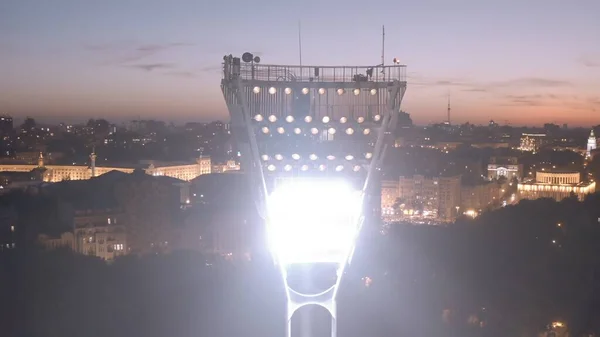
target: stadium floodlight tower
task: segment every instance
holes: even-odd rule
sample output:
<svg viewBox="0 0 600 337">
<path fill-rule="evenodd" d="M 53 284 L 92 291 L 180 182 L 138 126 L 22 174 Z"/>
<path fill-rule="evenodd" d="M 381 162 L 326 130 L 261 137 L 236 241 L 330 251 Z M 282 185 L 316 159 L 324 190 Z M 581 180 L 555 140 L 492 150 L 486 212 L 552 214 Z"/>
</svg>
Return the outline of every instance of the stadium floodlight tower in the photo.
<svg viewBox="0 0 600 337">
<path fill-rule="evenodd" d="M 308 66 L 264 65 L 252 53 L 244 53 L 241 58 L 228 55 L 224 57 L 223 68 L 222 91 L 230 113 L 232 131 L 241 154 L 242 169 L 248 175 L 258 212 L 264 218 L 270 251 L 281 272 L 287 295 L 287 337 L 291 336 L 291 319 L 295 311 L 306 304 L 320 305 L 328 310 L 332 318 L 332 336 L 336 335 L 336 297 L 344 270 L 351 260 L 356 240 L 365 218 L 371 183 L 385 151 L 385 136 L 394 126 L 406 88 L 405 67 L 396 60 L 389 66 Z M 308 293 L 293 286 L 289 276 L 294 266 L 325 265 L 334 267 L 335 281 L 316 292 Z"/>
</svg>

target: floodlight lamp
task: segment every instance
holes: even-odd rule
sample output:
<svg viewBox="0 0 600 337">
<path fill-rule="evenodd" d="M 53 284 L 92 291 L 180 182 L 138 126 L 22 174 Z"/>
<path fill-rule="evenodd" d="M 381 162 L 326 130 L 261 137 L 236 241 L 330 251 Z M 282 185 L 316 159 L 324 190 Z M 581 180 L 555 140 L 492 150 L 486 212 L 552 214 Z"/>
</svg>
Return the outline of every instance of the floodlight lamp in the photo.
<svg viewBox="0 0 600 337">
<path fill-rule="evenodd" d="M 309 89 L 307 88 L 303 88 L 302 91 L 303 94 L 305 95 L 309 93 Z"/>
<path fill-rule="evenodd" d="M 309 157 L 310 160 L 314 160 L 313 161 L 318 159 L 318 156 L 315 154 L 310 154 Z"/>
<path fill-rule="evenodd" d="M 332 127 L 328 129 L 328 133 L 332 135 L 336 133 L 336 129 Z"/>
<path fill-rule="evenodd" d="M 256 94 L 260 93 L 261 90 L 260 87 L 256 86 L 253 88 L 253 92 Z"/>
<path fill-rule="evenodd" d="M 289 114 L 286 118 L 286 120 L 288 123 L 292 123 L 294 121 L 294 117 L 290 115 Z"/>
<path fill-rule="evenodd" d="M 299 134 L 301 133 L 301 129 L 299 128 L 294 128 L 294 133 L 298 135 Z"/>
<path fill-rule="evenodd" d="M 275 171 L 276 168 L 275 165 L 271 164 L 267 166 L 267 169 L 270 171 Z"/>
<path fill-rule="evenodd" d="M 266 127 L 262 127 L 261 130 L 264 134 L 268 134 L 269 132 L 269 128 L 265 126 Z"/>
<path fill-rule="evenodd" d="M 255 121 L 259 122 L 263 121 L 263 116 L 261 114 L 257 114 L 257 116 L 256 114 L 254 118 L 255 120 Z"/>
<path fill-rule="evenodd" d="M 360 116 L 362 117 L 358 117 L 357 120 L 357 121 L 359 124 L 364 122 L 365 118 L 364 120 L 364 117 Z"/>
<path fill-rule="evenodd" d="M 319 94 L 323 95 L 324 93 L 325 95 L 325 89 L 323 88 L 321 88 L 318 90 Z"/>
<path fill-rule="evenodd" d="M 276 92 L 276 88 L 274 87 L 270 87 L 269 90 L 269 94 L 275 94 Z"/>
<path fill-rule="evenodd" d="M 381 120 L 381 115 L 378 114 L 373 117 L 375 122 L 377 122 Z"/>
<path fill-rule="evenodd" d="M 298 160 L 300 159 L 300 155 L 296 153 L 294 153 L 293 155 L 292 153 L 292 157 L 294 160 Z"/>
<path fill-rule="evenodd" d="M 377 94 L 377 90 L 375 89 L 371 89 L 370 94 L 372 95 L 376 95 Z"/>
<path fill-rule="evenodd" d="M 341 88 L 337 90 L 338 95 L 343 95 L 345 91 L 343 91 L 345 90 Z"/>
<path fill-rule="evenodd" d="M 310 116 L 306 116 L 304 119 L 306 123 L 310 123 L 312 121 L 312 117 Z"/>
<path fill-rule="evenodd" d="M 354 95 L 359 95 L 360 93 L 360 89 L 354 89 L 353 91 Z"/>
<path fill-rule="evenodd" d="M 288 164 L 287 163 L 284 167 L 285 172 L 286 171 L 290 171 L 292 168 L 292 166 Z"/>
<path fill-rule="evenodd" d="M 311 133 L 314 135 L 318 134 L 318 129 L 316 128 L 311 128 Z"/>
<path fill-rule="evenodd" d="M 285 88 L 284 92 L 286 92 L 284 93 L 288 95 L 291 94 L 292 90 L 291 88 Z"/>
<path fill-rule="evenodd" d="M 275 122 L 277 121 L 277 117 L 274 115 L 270 115 L 268 118 L 269 121 L 274 123 Z"/>
<path fill-rule="evenodd" d="M 280 154 L 276 154 L 275 157 L 275 159 L 279 161 L 283 160 L 283 156 Z"/>
<path fill-rule="evenodd" d="M 277 130 L 277 131 L 279 134 L 283 134 L 285 131 L 286 130 L 282 127 L 278 127 Z"/>
<path fill-rule="evenodd" d="M 329 160 L 335 160 L 335 156 L 333 155 L 328 155 L 326 158 Z"/>
<path fill-rule="evenodd" d="M 344 124 L 345 123 L 347 122 L 347 117 L 341 117 L 340 119 L 340 123 Z"/>
<path fill-rule="evenodd" d="M 330 121 L 330 117 L 329 116 L 325 116 L 322 118 L 322 122 L 324 123 L 328 123 Z"/>
<path fill-rule="evenodd" d="M 267 161 L 269 160 L 269 156 L 267 154 L 263 154 L 261 157 L 263 161 Z"/>
<path fill-rule="evenodd" d="M 332 263 L 341 264 L 346 263 L 353 249 L 359 230 L 362 200 L 362 193 L 343 181 L 329 181 L 291 180 L 277 186 L 267 200 L 268 216 L 267 225 L 270 250 L 278 262 L 284 266 L 303 263 Z"/>
<path fill-rule="evenodd" d="M 365 135 L 369 135 L 370 134 L 370 130 L 371 129 L 367 128 L 363 130 L 363 134 Z"/>
<path fill-rule="evenodd" d="M 346 134 L 351 135 L 355 132 L 354 131 L 352 128 L 347 128 L 346 130 Z"/>
</svg>

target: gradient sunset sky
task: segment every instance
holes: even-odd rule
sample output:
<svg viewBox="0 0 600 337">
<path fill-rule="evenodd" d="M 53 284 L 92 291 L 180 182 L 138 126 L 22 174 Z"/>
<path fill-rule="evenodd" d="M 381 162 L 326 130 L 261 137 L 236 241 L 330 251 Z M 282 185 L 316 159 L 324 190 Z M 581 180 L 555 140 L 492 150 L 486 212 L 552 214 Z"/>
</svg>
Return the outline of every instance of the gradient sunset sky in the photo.
<svg viewBox="0 0 600 337">
<path fill-rule="evenodd" d="M 412 1 L 390 0 L 369 1 L 359 0 L 227 0 L 103 0 L 2 0 L 0 4 L 0 111 L 21 118 L 29 114 L 38 118 L 70 121 L 98 117 L 121 121 L 138 117 L 180 122 L 188 121 L 229 120 L 220 90 L 220 63 L 224 54 L 240 54 L 245 51 L 258 52 L 265 64 L 298 64 L 298 20 L 302 21 L 303 63 L 318 65 L 370 65 L 380 63 L 382 25 L 386 26 L 386 59 L 397 57 L 408 66 L 409 84 L 402 107 L 421 125 L 445 119 L 447 92 L 451 92 L 454 122 L 485 123 L 490 120 L 517 125 L 550 122 L 578 125 L 600 124 L 600 0 L 430 0 Z"/>
</svg>

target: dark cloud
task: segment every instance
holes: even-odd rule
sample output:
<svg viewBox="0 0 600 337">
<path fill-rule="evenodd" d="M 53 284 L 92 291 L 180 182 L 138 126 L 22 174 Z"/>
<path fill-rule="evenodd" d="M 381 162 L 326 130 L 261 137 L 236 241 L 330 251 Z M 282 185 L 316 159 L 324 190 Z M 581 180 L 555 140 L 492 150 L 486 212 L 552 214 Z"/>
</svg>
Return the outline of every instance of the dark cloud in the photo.
<svg viewBox="0 0 600 337">
<path fill-rule="evenodd" d="M 128 41 L 123 41 L 121 42 L 117 42 L 105 44 L 89 45 L 84 46 L 85 49 L 92 52 L 99 53 L 105 60 L 101 62 L 104 65 L 108 65 L 125 66 L 132 62 L 136 62 L 141 60 L 171 49 L 189 46 L 194 44 L 180 42 L 159 44 L 140 44 Z"/>
<path fill-rule="evenodd" d="M 530 78 L 521 78 L 507 81 L 493 82 L 487 85 L 489 87 L 536 87 L 540 88 L 547 87 L 560 87 L 571 86 L 572 84 L 571 82 L 563 80 L 552 79 L 546 78 L 538 78 L 532 77 Z"/>
<path fill-rule="evenodd" d="M 600 56 L 596 56 L 586 55 L 581 57 L 580 57 L 578 61 L 579 63 L 586 67 L 596 68 L 600 67 Z"/>
<path fill-rule="evenodd" d="M 134 68 L 150 72 L 155 70 L 162 69 L 170 69 L 176 67 L 172 64 L 168 63 L 150 63 L 146 64 L 141 64 L 129 65 L 126 67 Z"/>
<path fill-rule="evenodd" d="M 166 74 L 164 75 L 177 77 L 184 78 L 195 78 L 196 76 L 197 75 L 193 72 L 189 71 L 175 71 L 171 72 L 167 72 L 163 74 Z"/>
</svg>

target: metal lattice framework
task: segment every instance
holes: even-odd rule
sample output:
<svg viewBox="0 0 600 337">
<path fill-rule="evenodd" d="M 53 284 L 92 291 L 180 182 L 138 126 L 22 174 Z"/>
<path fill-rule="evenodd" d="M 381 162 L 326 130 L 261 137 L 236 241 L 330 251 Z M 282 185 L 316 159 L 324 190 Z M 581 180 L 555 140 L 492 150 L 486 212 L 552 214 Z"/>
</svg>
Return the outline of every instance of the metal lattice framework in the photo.
<svg viewBox="0 0 600 337">
<path fill-rule="evenodd" d="M 373 176 L 385 152 L 384 135 L 394 126 L 406 88 L 406 67 L 402 65 L 350 67 L 265 65 L 244 61 L 230 55 L 224 57 L 222 91 L 230 113 L 232 130 L 241 154 L 242 168 L 249 178 L 259 214 L 266 218 L 266 198 L 277 182 L 287 179 L 342 177 L 346 180 L 351 181 L 366 194 Z M 287 281 L 286 270 L 282 266 L 281 271 L 287 291 L 288 307 L 287 324 L 287 336 L 291 336 L 291 317 L 298 308 L 310 304 L 321 305 L 329 311 L 332 317 L 332 336 L 336 335 L 336 316 L 335 299 L 343 271 L 351 258 L 351 253 L 337 269 L 337 280 L 332 287 L 318 294 L 304 294 L 291 289 Z"/>
</svg>

